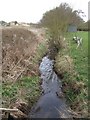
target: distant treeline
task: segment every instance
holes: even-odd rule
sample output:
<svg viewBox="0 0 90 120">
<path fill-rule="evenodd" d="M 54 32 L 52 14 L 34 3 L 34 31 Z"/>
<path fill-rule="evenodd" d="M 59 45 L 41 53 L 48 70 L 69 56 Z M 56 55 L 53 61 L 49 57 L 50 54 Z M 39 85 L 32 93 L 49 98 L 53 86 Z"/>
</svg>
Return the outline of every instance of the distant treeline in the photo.
<svg viewBox="0 0 90 120">
<path fill-rule="evenodd" d="M 90 28 L 78 28 L 77 31 L 90 31 Z"/>
<path fill-rule="evenodd" d="M 60 5 L 60 6 L 48 11 L 45 13 L 44 14 L 40 22 L 42 26 L 49 28 L 50 31 L 53 36 L 53 37 L 57 37 L 61 34 L 60 33 L 66 32 L 67 30 L 67 28 L 69 24 L 73 24 L 73 25 L 77 26 L 78 29 L 80 25 L 81 26 L 84 22 L 84 20 L 79 16 L 84 13 L 81 11 L 83 10 L 73 10 L 67 3 L 63 3 L 61 4 Z"/>
<path fill-rule="evenodd" d="M 87 20 L 89 21 L 82 23 L 80 26 L 79 25 L 77 30 L 80 31 L 90 31 L 90 20 Z"/>
</svg>

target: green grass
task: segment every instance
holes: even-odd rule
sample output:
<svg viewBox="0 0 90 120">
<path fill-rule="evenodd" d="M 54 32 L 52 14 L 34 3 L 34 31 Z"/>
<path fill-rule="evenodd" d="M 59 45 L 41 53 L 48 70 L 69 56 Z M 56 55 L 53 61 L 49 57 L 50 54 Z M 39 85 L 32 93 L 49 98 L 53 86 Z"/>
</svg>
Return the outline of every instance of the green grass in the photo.
<svg viewBox="0 0 90 120">
<path fill-rule="evenodd" d="M 40 89 L 39 85 L 40 86 L 39 84 L 40 80 L 38 76 L 33 76 L 31 77 L 23 77 L 23 78 L 19 80 L 15 83 L 14 84 L 9 82 L 3 84 L 2 87 L 3 90 L 2 95 L 4 99 L 5 101 L 6 99 L 6 104 L 5 104 L 8 108 L 10 104 L 15 102 L 17 99 L 21 99 L 26 102 L 28 101 L 31 106 L 39 97 L 40 95 Z"/>
<path fill-rule="evenodd" d="M 67 47 L 59 50 L 59 51 L 56 57 L 55 64 L 55 68 L 57 72 L 59 75 L 63 75 L 62 83 L 63 85 L 63 90 L 64 92 L 68 103 L 73 110 L 83 116 L 87 116 L 88 112 L 88 104 L 87 106 L 88 100 L 88 32 L 77 32 L 77 33 L 67 33 L 65 34 Z M 76 34 L 78 36 L 83 38 L 82 45 L 77 48 L 77 44 L 72 40 L 75 35 Z M 67 61 L 66 59 L 67 56 Z"/>
<path fill-rule="evenodd" d="M 76 49 L 77 45 L 77 43 L 76 45 L 72 39 L 72 38 L 75 34 L 74 33 L 69 35 L 68 34 L 68 39 L 70 43 L 70 47 L 69 45 L 70 49 L 70 51 L 69 55 L 73 58 L 74 66 L 76 67 L 74 67 L 77 72 L 79 73 L 79 77 L 77 77 L 78 82 L 79 81 L 81 80 L 86 83 L 87 83 L 88 77 L 88 32 L 77 32 L 77 34 L 76 32 L 77 36 L 79 36 L 83 38 L 82 46 L 80 46 L 80 47 Z"/>
<path fill-rule="evenodd" d="M 67 33 L 66 38 L 69 44 L 69 54 L 68 52 L 69 56 L 73 59 L 74 71 L 74 73 L 72 74 L 67 75 L 64 79 L 68 79 L 68 84 L 72 84 L 71 88 L 70 86 L 67 92 L 66 93 L 67 98 L 69 98 L 69 103 L 73 106 L 75 106 L 77 103 L 78 105 L 76 108 L 74 107 L 77 111 L 82 113 L 83 116 L 87 115 L 86 114 L 87 109 L 88 111 L 87 99 L 88 101 L 88 92 L 87 94 L 88 90 L 87 91 L 88 87 L 88 32 L 77 32 L 76 35 L 83 38 L 83 40 L 82 45 L 77 48 L 76 49 L 77 45 L 72 39 L 74 35 L 75 37 L 75 33 Z M 73 80 L 70 80 L 71 79 Z M 75 92 L 76 91 L 78 92 Z"/>
<path fill-rule="evenodd" d="M 47 44 L 45 40 L 44 42 L 40 43 L 37 48 L 37 52 L 34 58 L 34 62 L 36 63 L 41 60 L 43 56 L 47 53 Z"/>
</svg>

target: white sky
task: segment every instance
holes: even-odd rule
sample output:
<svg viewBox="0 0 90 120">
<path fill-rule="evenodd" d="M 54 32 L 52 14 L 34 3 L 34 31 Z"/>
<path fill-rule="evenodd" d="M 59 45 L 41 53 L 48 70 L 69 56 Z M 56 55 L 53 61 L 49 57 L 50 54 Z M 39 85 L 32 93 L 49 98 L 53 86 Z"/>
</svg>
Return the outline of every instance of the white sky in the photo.
<svg viewBox="0 0 90 120">
<path fill-rule="evenodd" d="M 33 22 L 33 23 L 38 22 L 40 22 L 38 21 L 42 18 L 43 14 L 44 13 L 48 10 L 55 8 L 55 7 L 61 5 L 59 4 L 63 2 L 69 3 L 70 6 L 75 10 L 81 9 L 85 14 L 87 16 L 83 19 L 86 21 L 88 20 L 88 3 L 90 0 L 0 0 L 0 20 L 5 20 L 7 22 L 13 21 L 15 20 L 19 22 L 30 22 L 28 23 Z"/>
</svg>

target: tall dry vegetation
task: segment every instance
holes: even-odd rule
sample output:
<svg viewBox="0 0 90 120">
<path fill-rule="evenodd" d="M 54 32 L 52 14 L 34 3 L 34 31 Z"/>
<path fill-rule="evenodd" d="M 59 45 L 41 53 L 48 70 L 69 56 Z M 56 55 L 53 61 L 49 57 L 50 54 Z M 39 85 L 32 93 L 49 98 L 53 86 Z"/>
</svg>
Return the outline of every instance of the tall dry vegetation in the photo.
<svg viewBox="0 0 90 120">
<path fill-rule="evenodd" d="M 35 66 L 33 68 L 33 63 L 31 63 L 30 59 L 31 59 L 35 51 L 34 48 L 35 44 L 37 44 L 38 40 L 37 40 L 35 35 L 31 32 L 25 29 L 21 28 L 4 28 L 6 29 L 2 29 L 2 36 L 3 44 L 2 42 L 3 47 L 2 51 L 3 50 L 2 54 L 3 58 L 3 81 L 10 80 L 16 81 L 17 79 L 23 75 L 30 74 L 28 75 L 32 74 L 35 74 L 36 69 Z"/>
</svg>

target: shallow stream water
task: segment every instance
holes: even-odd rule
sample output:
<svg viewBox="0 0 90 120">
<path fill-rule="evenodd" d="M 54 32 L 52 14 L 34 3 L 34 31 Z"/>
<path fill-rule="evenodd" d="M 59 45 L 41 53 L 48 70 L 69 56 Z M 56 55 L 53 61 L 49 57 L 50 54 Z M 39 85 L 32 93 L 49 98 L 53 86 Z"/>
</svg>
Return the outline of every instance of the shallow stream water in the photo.
<svg viewBox="0 0 90 120">
<path fill-rule="evenodd" d="M 42 61 L 39 68 L 41 74 L 42 86 L 41 84 L 43 92 L 43 93 L 39 100 L 38 101 L 32 108 L 30 113 L 29 114 L 29 118 L 72 118 L 72 117 L 66 104 L 65 99 L 63 95 L 62 89 L 62 85 L 60 80 L 56 74 L 53 70 L 54 61 L 49 59 L 48 56 L 45 56 L 42 60 Z"/>
</svg>

